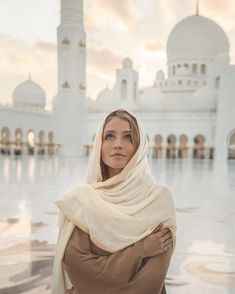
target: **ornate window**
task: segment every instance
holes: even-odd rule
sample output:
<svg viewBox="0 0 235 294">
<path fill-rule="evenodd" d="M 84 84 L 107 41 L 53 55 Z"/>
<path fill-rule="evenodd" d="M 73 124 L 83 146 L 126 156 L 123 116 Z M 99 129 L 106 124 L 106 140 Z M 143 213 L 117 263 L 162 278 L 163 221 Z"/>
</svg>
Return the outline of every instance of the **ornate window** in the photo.
<svg viewBox="0 0 235 294">
<path fill-rule="evenodd" d="M 192 66 L 192 73 L 196 74 L 198 70 L 198 68 L 197 64 L 194 63 Z"/>
<path fill-rule="evenodd" d="M 81 84 L 79 86 L 79 90 L 84 91 L 82 90 L 86 90 L 86 86 Z"/>
<path fill-rule="evenodd" d="M 127 100 L 127 81 L 126 80 L 122 80 L 121 85 L 121 100 Z"/>
<path fill-rule="evenodd" d="M 68 89 L 69 87 L 70 89 L 70 84 L 66 81 L 62 84 L 62 88 Z"/>
<path fill-rule="evenodd" d="M 83 42 L 82 39 L 79 43 L 79 47 L 82 48 L 86 48 L 86 44 L 84 40 Z"/>
<path fill-rule="evenodd" d="M 201 73 L 204 74 L 206 73 L 206 65 L 205 64 L 201 64 Z"/>
<path fill-rule="evenodd" d="M 216 77 L 215 82 L 215 87 L 218 89 L 220 85 L 220 77 Z"/>
<path fill-rule="evenodd" d="M 137 99 L 137 84 L 138 83 L 134 82 L 133 91 L 133 100 L 136 101 Z"/>
<path fill-rule="evenodd" d="M 65 36 L 62 40 L 62 44 L 65 45 L 70 45 L 71 42 L 70 41 L 68 38 L 68 37 Z"/>
</svg>

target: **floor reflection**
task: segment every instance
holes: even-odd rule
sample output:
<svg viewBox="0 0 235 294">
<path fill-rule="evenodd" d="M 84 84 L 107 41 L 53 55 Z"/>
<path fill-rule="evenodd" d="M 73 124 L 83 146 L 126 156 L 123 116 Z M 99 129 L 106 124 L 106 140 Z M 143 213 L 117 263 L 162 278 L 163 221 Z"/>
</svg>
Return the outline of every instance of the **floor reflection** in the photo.
<svg viewBox="0 0 235 294">
<path fill-rule="evenodd" d="M 1 283 L 0 294 L 27 293 L 50 293 L 51 273 L 52 268 L 54 251 L 55 249 L 53 245 L 48 245 L 47 242 L 40 242 L 36 240 L 31 241 L 22 242 L 6 249 L 0 251 L 0 255 L 1 259 L 0 264 L 1 279 Z"/>
<path fill-rule="evenodd" d="M 157 181 L 168 186 L 174 197 L 178 227 L 177 232 L 177 243 L 166 281 L 168 294 L 202 294 L 206 293 L 220 294 L 235 293 L 235 179 L 235 161 L 221 163 L 204 160 L 191 161 L 187 160 L 150 160 L 151 169 Z M 52 268 L 52 263 L 57 235 L 57 213 L 54 202 L 59 196 L 71 186 L 84 179 L 87 162 L 87 158 L 71 159 L 32 157 L 22 158 L 0 157 L 0 294 L 35 293 L 50 294 L 50 283 Z"/>
</svg>

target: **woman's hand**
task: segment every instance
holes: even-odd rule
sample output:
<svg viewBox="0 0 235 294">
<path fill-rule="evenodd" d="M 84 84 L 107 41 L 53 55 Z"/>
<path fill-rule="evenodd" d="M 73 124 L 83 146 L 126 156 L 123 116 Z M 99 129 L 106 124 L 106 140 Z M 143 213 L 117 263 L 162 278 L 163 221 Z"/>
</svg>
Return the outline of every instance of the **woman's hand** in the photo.
<svg viewBox="0 0 235 294">
<path fill-rule="evenodd" d="M 144 253 L 144 257 L 150 257 L 158 255 L 163 253 L 173 246 L 173 244 L 171 232 L 169 228 L 163 228 L 165 229 L 160 228 L 163 227 L 160 225 L 149 235 L 142 240 L 143 241 Z"/>
</svg>

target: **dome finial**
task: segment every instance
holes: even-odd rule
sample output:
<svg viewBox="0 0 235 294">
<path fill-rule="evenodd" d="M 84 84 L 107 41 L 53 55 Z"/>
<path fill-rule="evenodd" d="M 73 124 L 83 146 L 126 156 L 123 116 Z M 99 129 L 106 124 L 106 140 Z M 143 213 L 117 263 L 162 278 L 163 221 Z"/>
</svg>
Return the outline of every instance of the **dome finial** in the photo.
<svg viewBox="0 0 235 294">
<path fill-rule="evenodd" d="M 196 16 L 200 15 L 199 14 L 199 0 L 196 0 Z"/>
</svg>

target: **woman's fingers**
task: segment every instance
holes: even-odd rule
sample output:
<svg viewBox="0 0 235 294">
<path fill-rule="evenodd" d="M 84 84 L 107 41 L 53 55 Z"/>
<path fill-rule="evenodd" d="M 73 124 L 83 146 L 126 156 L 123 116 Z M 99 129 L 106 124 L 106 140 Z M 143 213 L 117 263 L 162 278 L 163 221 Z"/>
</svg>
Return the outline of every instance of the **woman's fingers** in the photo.
<svg viewBox="0 0 235 294">
<path fill-rule="evenodd" d="M 162 236 L 163 236 L 168 233 L 171 232 L 169 228 L 165 228 L 161 230 Z"/>
<path fill-rule="evenodd" d="M 162 236 L 163 240 L 165 241 L 170 238 L 171 238 L 172 234 L 171 236 L 171 232 L 170 232 L 166 233 L 166 234 Z"/>
<path fill-rule="evenodd" d="M 169 239 L 164 242 L 164 246 L 174 245 L 173 244 L 171 237 L 170 239 Z"/>
</svg>

